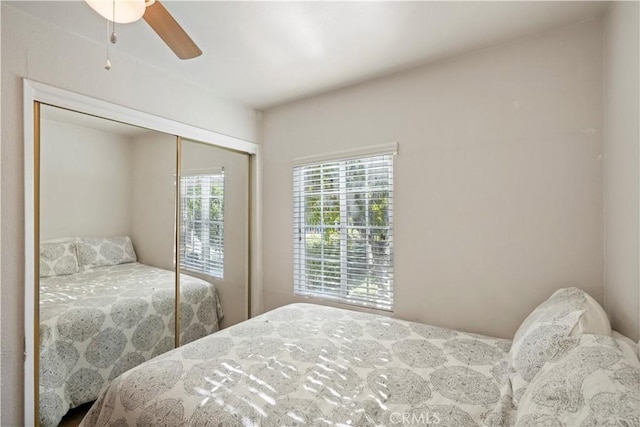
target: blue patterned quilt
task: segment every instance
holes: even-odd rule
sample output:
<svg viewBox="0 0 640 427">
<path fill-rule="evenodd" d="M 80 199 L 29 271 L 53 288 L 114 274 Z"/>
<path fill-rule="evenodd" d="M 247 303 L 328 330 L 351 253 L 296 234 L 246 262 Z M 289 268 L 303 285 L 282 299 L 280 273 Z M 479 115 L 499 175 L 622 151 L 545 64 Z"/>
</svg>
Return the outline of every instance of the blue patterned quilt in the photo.
<svg viewBox="0 0 640 427">
<path fill-rule="evenodd" d="M 293 304 L 269 312 L 164 354 L 117 377 L 93 406 L 82 425 L 86 427 L 114 425 L 219 426 L 371 426 L 416 425 L 471 426 L 499 423 L 505 409 L 500 402 L 507 371 L 504 361 L 512 342 L 374 315 L 308 304 Z"/>
<path fill-rule="evenodd" d="M 71 275 L 40 278 L 40 368 L 39 373 L 40 389 L 39 404 L 40 424 L 45 427 L 57 425 L 69 409 L 96 399 L 112 380 L 129 369 L 174 348 L 175 338 L 174 302 L 175 298 L 175 276 L 173 272 L 137 263 L 128 263 L 94 269 Z M 188 343 L 218 330 L 222 312 L 214 286 L 208 282 L 181 274 L 181 342 Z"/>
</svg>

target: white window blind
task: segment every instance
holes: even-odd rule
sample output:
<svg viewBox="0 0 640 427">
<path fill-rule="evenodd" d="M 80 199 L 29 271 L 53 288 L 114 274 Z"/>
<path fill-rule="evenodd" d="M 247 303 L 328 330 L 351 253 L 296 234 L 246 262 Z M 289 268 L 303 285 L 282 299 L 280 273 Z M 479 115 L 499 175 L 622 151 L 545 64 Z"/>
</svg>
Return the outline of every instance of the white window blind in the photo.
<svg viewBox="0 0 640 427">
<path fill-rule="evenodd" d="M 294 166 L 294 294 L 324 298 L 391 311 L 393 307 L 393 155 L 386 154 L 307 165 Z"/>
<path fill-rule="evenodd" d="M 222 279 L 224 270 L 224 170 L 219 170 L 214 173 L 183 175 L 181 179 L 181 208 L 180 261 L 181 268 L 210 275 L 217 278 Z"/>
</svg>

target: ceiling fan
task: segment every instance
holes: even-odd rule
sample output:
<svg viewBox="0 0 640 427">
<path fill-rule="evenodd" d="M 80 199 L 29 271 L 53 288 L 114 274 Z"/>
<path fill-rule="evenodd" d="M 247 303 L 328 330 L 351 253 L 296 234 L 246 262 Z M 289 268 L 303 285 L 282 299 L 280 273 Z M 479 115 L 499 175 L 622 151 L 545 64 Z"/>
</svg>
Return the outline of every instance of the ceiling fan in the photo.
<svg viewBox="0 0 640 427">
<path fill-rule="evenodd" d="M 177 56 L 182 60 L 191 59 L 199 56 L 203 53 L 195 43 L 161 3 L 157 0 L 85 0 L 91 8 L 110 21 L 118 23 L 130 23 L 143 18 Z"/>
</svg>

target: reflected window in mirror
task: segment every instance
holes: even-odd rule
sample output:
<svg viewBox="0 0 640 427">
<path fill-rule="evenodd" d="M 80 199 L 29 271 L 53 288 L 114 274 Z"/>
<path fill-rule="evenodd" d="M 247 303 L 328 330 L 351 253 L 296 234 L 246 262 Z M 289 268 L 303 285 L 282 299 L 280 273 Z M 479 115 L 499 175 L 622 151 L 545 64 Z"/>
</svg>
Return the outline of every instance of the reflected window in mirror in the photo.
<svg viewBox="0 0 640 427">
<path fill-rule="evenodd" d="M 208 173 L 186 174 L 181 177 L 181 227 L 180 264 L 182 269 L 208 275 L 218 279 L 223 279 L 224 273 L 224 169 L 206 172 Z"/>
</svg>

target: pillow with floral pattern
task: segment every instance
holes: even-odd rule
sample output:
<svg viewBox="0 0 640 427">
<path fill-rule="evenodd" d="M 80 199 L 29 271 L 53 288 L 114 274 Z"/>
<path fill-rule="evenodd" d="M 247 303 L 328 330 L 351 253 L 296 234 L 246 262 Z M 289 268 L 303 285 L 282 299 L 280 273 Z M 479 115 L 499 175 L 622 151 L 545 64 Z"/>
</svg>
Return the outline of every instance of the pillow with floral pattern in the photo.
<svg viewBox="0 0 640 427">
<path fill-rule="evenodd" d="M 566 339 L 572 343 L 561 345 L 559 350 L 530 383 L 519 404 L 516 417 L 516 426 L 640 426 L 640 368 L 636 365 L 630 364 L 614 338 L 601 335 L 586 334 Z"/>
<path fill-rule="evenodd" d="M 48 277 L 74 274 L 78 272 L 78 262 L 76 254 L 76 246 L 71 240 L 64 242 L 43 242 L 40 246 L 40 254 L 39 263 L 40 277 Z"/>
<path fill-rule="evenodd" d="M 83 271 L 97 267 L 115 265 L 127 263 L 136 262 L 137 258 L 131 240 L 128 236 L 115 236 L 117 237 L 95 238 L 77 238 L 76 242 L 78 257 L 78 262 L 81 270 Z"/>
<path fill-rule="evenodd" d="M 557 291 L 549 298 L 537 307 L 523 322 L 514 336 L 513 342 L 509 355 L 512 367 L 511 384 L 513 392 L 513 399 L 516 406 L 519 399 L 525 391 L 529 383 L 557 350 L 563 339 L 583 332 L 607 335 L 611 333 L 609 322 L 606 318 L 601 322 L 589 322 L 591 330 L 580 326 L 584 319 L 592 318 L 593 303 L 598 303 L 579 288 L 565 288 Z M 604 320 L 606 324 L 600 325 Z"/>
</svg>

